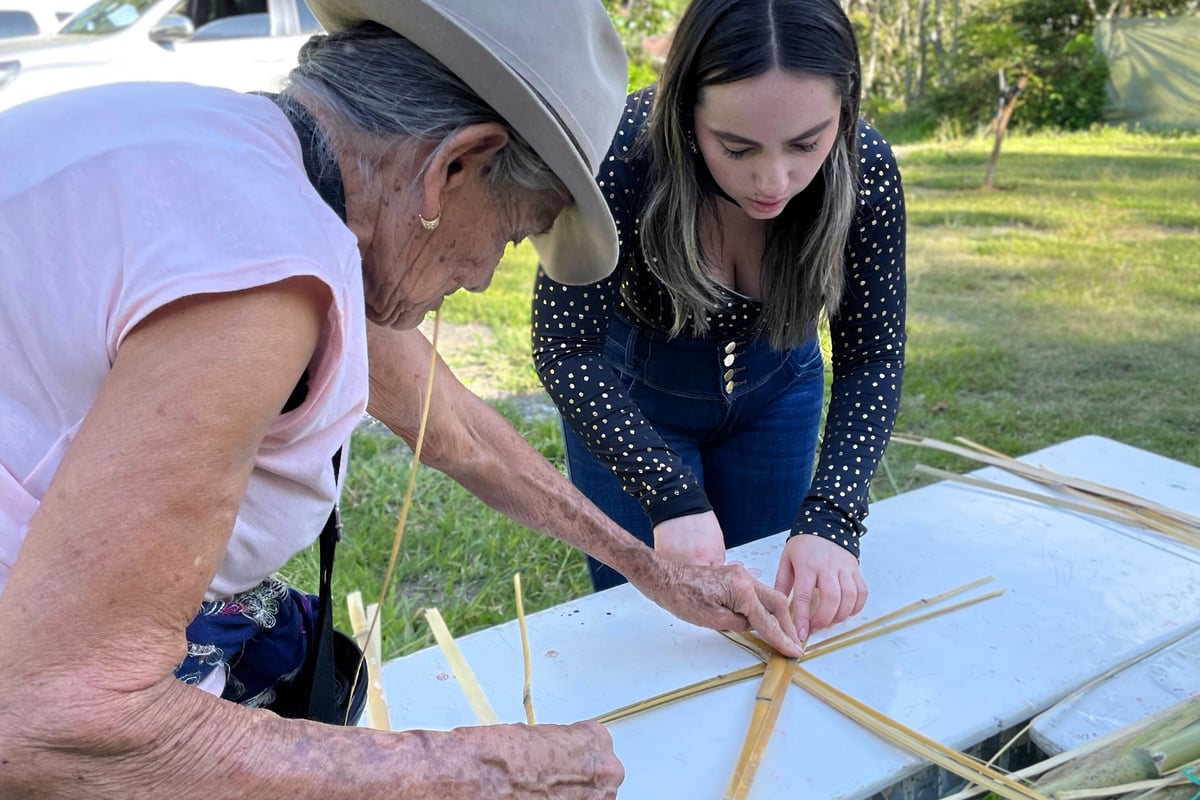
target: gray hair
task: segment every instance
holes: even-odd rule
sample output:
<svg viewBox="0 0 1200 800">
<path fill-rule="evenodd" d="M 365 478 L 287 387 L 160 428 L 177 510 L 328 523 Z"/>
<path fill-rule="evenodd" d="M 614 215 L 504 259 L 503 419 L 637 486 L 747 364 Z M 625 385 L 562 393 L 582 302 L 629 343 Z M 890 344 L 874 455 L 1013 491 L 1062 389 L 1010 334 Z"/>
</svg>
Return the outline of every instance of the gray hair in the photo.
<svg viewBox="0 0 1200 800">
<path fill-rule="evenodd" d="M 311 98 L 324 107 L 334 124 L 324 131 L 331 147 L 355 158 L 368 181 L 384 152 L 397 144 L 414 149 L 423 143 L 436 145 L 423 166 L 427 167 L 445 141 L 470 124 L 497 122 L 508 131 L 509 143 L 499 151 L 487 177 L 489 189 L 496 193 L 515 188 L 537 193 L 550 191 L 563 206 L 572 198 L 564 184 L 511 125 L 439 61 L 391 29 L 369 21 L 347 30 L 313 36 L 300 50 L 298 66 L 292 70 L 282 96 L 295 100 L 300 97 Z M 325 163 L 335 163 L 333 151 L 317 154 Z"/>
</svg>

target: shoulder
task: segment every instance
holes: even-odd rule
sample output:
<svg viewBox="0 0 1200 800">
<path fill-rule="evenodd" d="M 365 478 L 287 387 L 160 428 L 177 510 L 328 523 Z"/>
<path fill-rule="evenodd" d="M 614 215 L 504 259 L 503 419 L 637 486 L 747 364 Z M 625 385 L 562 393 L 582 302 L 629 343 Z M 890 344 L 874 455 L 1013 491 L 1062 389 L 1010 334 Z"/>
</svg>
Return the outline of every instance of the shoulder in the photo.
<svg viewBox="0 0 1200 800">
<path fill-rule="evenodd" d="M 896 157 L 891 145 L 868 121 L 859 119 L 854 154 L 857 158 L 859 178 L 870 184 L 883 180 L 900 179 L 900 171 L 896 164 Z"/>
<path fill-rule="evenodd" d="M 889 143 L 878 130 L 865 120 L 860 119 L 857 128 L 854 153 L 860 185 L 860 196 L 863 203 L 871 203 L 873 198 L 878 198 L 900 190 L 900 174 L 895 153 Z"/>
<path fill-rule="evenodd" d="M 44 98 L 7 110 L 0 122 L 0 151 L 4 151 L 7 174 L 0 196 L 18 194 L 64 172 L 106 174 L 122 181 L 139 180 L 161 192 L 173 176 L 194 171 L 220 182 L 225 176 L 245 178 L 244 186 L 263 173 L 293 172 L 301 163 L 299 149 L 285 117 L 265 98 L 217 88 L 178 83 L 126 83 L 86 88 Z"/>
<path fill-rule="evenodd" d="M 630 93 L 627 97 L 621 120 L 613 140 L 613 153 L 629 154 L 638 150 L 635 146 L 647 127 L 655 96 L 655 87 L 649 86 Z"/>
<path fill-rule="evenodd" d="M 611 145 L 597 174 L 598 183 L 608 202 L 620 234 L 631 220 L 626 218 L 640 202 L 641 196 L 650 167 L 649 148 L 645 138 L 654 96 L 653 88 L 649 87 L 634 92 L 628 95 L 625 108 Z"/>
</svg>

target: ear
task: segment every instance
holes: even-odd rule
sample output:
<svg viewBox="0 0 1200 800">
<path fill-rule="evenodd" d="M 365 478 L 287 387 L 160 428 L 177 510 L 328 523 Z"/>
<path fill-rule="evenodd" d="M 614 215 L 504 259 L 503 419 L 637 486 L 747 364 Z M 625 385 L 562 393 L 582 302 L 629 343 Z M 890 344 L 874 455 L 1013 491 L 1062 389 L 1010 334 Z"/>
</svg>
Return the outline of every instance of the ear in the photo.
<svg viewBox="0 0 1200 800">
<path fill-rule="evenodd" d="M 436 151 L 422 181 L 424 195 L 422 214 L 431 219 L 442 211 L 456 191 L 482 180 L 494 161 L 497 153 L 510 141 L 508 131 L 497 122 L 474 124 L 462 129 L 446 140 Z"/>
</svg>

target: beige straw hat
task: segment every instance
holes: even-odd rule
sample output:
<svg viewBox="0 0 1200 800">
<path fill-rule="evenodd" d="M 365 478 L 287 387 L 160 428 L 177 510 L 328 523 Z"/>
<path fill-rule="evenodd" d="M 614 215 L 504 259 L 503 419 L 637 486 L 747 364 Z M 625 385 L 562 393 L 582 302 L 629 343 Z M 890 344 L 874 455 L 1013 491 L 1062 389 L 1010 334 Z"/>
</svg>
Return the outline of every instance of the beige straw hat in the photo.
<svg viewBox="0 0 1200 800">
<path fill-rule="evenodd" d="M 316 17 L 329 32 L 344 29 L 362 21 L 373 21 L 391 28 L 442 62 L 503 117 L 530 144 L 572 193 L 575 203 L 559 216 L 550 232 L 533 240 L 547 274 L 562 283 L 591 283 L 609 274 L 616 264 L 618 247 L 616 228 L 595 179 L 623 112 L 627 83 L 627 64 L 623 47 L 600 0 L 306 0 Z"/>
</svg>

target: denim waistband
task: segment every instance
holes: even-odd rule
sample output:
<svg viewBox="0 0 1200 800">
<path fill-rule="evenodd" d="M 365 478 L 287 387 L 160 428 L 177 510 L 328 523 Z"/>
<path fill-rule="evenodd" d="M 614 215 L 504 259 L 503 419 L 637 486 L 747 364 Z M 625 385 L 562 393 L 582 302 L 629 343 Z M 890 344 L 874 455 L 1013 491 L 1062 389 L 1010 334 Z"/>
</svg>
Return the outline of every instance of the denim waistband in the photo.
<svg viewBox="0 0 1200 800">
<path fill-rule="evenodd" d="M 788 364 L 813 364 L 820 369 L 819 343 L 815 335 L 802 347 L 783 351 L 775 350 L 762 337 L 738 336 L 726 338 L 700 338 L 683 335 L 674 337 L 663 331 L 634 325 L 619 315 L 614 315 L 610 323 L 605 352 L 611 363 L 628 378 L 640 380 L 650 387 L 682 396 L 732 398 L 752 391 L 770 381 Z"/>
</svg>

